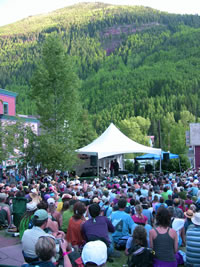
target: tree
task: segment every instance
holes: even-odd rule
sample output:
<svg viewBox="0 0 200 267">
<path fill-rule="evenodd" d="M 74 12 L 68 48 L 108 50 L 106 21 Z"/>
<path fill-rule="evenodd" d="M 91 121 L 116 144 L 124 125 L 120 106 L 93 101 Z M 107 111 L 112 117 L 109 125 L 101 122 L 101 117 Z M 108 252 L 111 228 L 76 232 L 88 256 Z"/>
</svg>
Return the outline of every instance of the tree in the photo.
<svg viewBox="0 0 200 267">
<path fill-rule="evenodd" d="M 128 119 L 123 120 L 119 123 L 119 127 L 121 131 L 131 139 L 141 144 L 148 145 L 149 145 L 149 140 L 147 137 L 148 130 L 150 126 L 150 120 L 139 116 L 137 117 L 132 117 Z"/>
<path fill-rule="evenodd" d="M 2 121 L 0 124 L 0 162 L 1 162 L 8 159 L 12 157 L 19 157 L 19 151 L 20 153 L 24 144 L 23 133 L 24 128 L 23 123 L 21 123 L 19 119 L 18 121 Z"/>
<path fill-rule="evenodd" d="M 41 134 L 38 138 L 39 154 L 36 159 L 41 162 L 44 167 L 48 168 L 48 170 L 65 169 L 71 168 L 75 161 L 76 157 L 75 150 L 77 147 L 76 143 L 78 134 L 79 133 L 77 125 L 80 108 L 78 92 L 79 81 L 72 67 L 72 63 L 66 53 L 61 38 L 56 33 L 52 33 L 46 39 L 43 47 L 41 60 L 38 64 L 31 81 L 31 93 L 36 105 L 37 113 L 39 117 L 41 125 Z"/>
<path fill-rule="evenodd" d="M 82 110 L 82 112 L 80 118 L 81 119 L 79 127 L 80 127 L 80 134 L 78 142 L 78 147 L 82 147 L 89 144 L 90 142 L 95 140 L 98 137 L 96 131 L 95 131 L 90 118 L 87 110 Z"/>
</svg>

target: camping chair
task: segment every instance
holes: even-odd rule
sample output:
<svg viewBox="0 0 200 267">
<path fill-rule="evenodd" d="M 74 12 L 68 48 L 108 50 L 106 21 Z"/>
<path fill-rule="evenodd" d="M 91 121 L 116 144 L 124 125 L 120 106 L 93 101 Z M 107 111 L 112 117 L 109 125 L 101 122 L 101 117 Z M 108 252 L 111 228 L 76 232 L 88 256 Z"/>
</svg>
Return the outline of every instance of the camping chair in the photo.
<svg viewBox="0 0 200 267">
<path fill-rule="evenodd" d="M 18 230 L 19 229 L 20 221 L 22 217 L 26 211 L 26 209 L 27 199 L 23 197 L 15 197 L 13 198 L 12 199 L 12 208 L 13 222 L 15 226 L 16 226 Z"/>
</svg>

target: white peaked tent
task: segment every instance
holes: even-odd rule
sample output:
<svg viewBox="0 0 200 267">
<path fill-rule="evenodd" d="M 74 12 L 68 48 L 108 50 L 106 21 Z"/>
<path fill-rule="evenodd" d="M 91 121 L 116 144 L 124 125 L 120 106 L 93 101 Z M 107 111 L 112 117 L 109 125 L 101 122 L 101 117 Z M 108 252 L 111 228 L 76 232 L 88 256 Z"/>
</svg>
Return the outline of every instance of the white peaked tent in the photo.
<svg viewBox="0 0 200 267">
<path fill-rule="evenodd" d="M 80 154 L 95 155 L 100 159 L 111 156 L 115 155 L 131 153 L 150 153 L 158 155 L 162 156 L 161 155 L 161 149 L 158 149 L 142 145 L 132 140 L 126 136 L 112 123 L 111 123 L 109 127 L 105 130 L 105 132 L 91 143 L 88 145 L 84 147 L 77 150 L 75 151 Z"/>
</svg>

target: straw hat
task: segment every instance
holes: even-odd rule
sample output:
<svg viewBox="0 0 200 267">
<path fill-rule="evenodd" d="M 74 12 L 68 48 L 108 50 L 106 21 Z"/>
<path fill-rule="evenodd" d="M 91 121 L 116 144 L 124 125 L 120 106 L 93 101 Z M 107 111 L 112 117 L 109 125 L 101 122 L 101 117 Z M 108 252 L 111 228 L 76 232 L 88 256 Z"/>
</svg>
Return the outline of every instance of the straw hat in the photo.
<svg viewBox="0 0 200 267">
<path fill-rule="evenodd" d="M 40 196 L 39 197 L 38 192 L 34 187 L 29 194 L 30 198 L 31 196 L 32 201 L 30 202 L 34 202 L 38 203 L 42 200 Z"/>
<path fill-rule="evenodd" d="M 200 212 L 196 212 L 198 213 L 195 213 L 191 220 L 193 224 L 200 226 Z"/>
<path fill-rule="evenodd" d="M 194 212 L 192 210 L 188 209 L 185 213 L 184 211 L 184 215 L 188 218 L 190 219 L 194 216 Z"/>
<path fill-rule="evenodd" d="M 99 203 L 100 201 L 96 196 L 93 200 L 93 203 Z"/>
<path fill-rule="evenodd" d="M 62 199 L 71 199 L 72 197 L 73 196 L 67 193 L 62 195 Z"/>
</svg>

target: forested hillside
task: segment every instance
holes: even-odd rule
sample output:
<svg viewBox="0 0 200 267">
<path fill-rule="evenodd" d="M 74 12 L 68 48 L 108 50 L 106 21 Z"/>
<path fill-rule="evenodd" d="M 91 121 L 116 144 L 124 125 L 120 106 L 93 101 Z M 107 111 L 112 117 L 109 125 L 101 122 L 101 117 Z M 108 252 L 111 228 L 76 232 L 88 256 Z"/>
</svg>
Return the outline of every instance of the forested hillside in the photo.
<svg viewBox="0 0 200 267">
<path fill-rule="evenodd" d="M 0 87 L 9 90 L 20 93 L 17 99 L 17 112 L 25 114 L 35 114 L 35 106 L 29 95 L 31 77 L 36 64 L 40 58 L 42 45 L 46 37 L 52 32 L 56 31 L 61 35 L 66 48 L 66 52 L 72 57 L 75 69 L 81 81 L 80 94 L 83 108 L 89 112 L 89 118 L 98 134 L 105 130 L 111 121 L 118 125 L 122 124 L 130 126 L 133 117 L 142 117 L 151 121 L 145 134 L 155 135 L 157 145 L 172 152 L 185 154 L 185 132 L 188 128 L 188 123 L 198 121 L 200 116 L 200 17 L 196 15 L 182 15 L 170 14 L 149 8 L 142 7 L 114 6 L 97 3 L 85 3 L 58 10 L 47 15 L 35 16 L 0 28 L 0 60 L 1 64 L 0 79 Z M 161 138 L 159 139 L 158 124 L 161 131 Z"/>
</svg>

